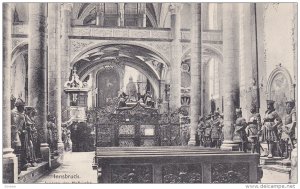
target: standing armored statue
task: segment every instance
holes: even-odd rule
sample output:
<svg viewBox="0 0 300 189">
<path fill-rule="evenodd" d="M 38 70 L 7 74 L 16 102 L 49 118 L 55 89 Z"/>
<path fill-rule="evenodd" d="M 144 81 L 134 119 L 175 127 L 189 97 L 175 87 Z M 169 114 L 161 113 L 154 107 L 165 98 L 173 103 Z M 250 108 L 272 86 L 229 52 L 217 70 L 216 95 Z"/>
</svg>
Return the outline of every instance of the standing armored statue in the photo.
<svg viewBox="0 0 300 189">
<path fill-rule="evenodd" d="M 51 152 L 54 152 L 56 144 L 55 137 L 56 128 L 55 124 L 56 120 L 54 116 L 50 115 L 48 115 L 47 120 L 47 138 L 48 142 Z"/>
<path fill-rule="evenodd" d="M 248 142 L 252 143 L 251 144 L 251 153 L 258 153 L 260 154 L 259 134 L 259 132 L 261 128 L 261 119 L 260 114 L 256 112 L 256 106 L 252 106 L 251 111 L 250 109 L 251 114 L 246 131 L 248 138 Z"/>
<path fill-rule="evenodd" d="M 271 158 L 273 157 L 274 152 L 276 143 L 279 141 L 278 132 L 278 126 L 280 126 L 282 122 L 282 121 L 278 114 L 275 110 L 274 105 L 275 102 L 272 100 L 267 100 L 267 111 L 265 112 L 265 116 L 263 120 L 262 133 L 263 131 L 262 140 L 263 141 L 267 141 L 268 147 L 268 157 Z"/>
<path fill-rule="evenodd" d="M 212 118 L 212 123 L 211 136 L 212 146 L 218 148 L 221 146 L 221 123 L 219 118 L 219 114 L 218 112 L 214 112 L 216 113 L 212 116 L 213 120 Z"/>
<path fill-rule="evenodd" d="M 281 140 L 283 141 L 285 149 L 286 155 L 285 153 L 285 158 L 289 158 L 291 157 L 290 154 L 292 149 L 293 149 L 296 142 L 295 139 L 296 131 L 295 133 L 296 127 L 296 119 L 295 102 L 293 101 L 287 101 L 286 104 L 286 113 L 287 113 L 284 119 L 284 124 L 281 129 Z"/>
<path fill-rule="evenodd" d="M 205 122 L 204 138 L 204 147 L 211 147 L 211 122 L 210 118 L 211 120 L 211 115 L 208 115 Z"/>
<path fill-rule="evenodd" d="M 20 158 L 19 162 L 20 166 L 20 170 L 27 170 L 28 167 L 30 167 L 30 165 L 28 162 L 29 150 L 29 137 L 28 133 L 26 129 L 26 122 L 24 113 L 25 107 L 25 102 L 20 98 L 18 98 L 15 103 L 16 111 L 13 111 L 12 122 L 12 123 L 16 129 L 15 131 L 17 131 L 19 135 L 20 140 L 20 144 L 17 145 L 20 147 Z"/>
<path fill-rule="evenodd" d="M 23 115 L 24 107 L 23 108 L 24 104 L 19 102 L 24 102 L 18 99 L 18 103 L 16 103 L 16 98 L 12 96 L 11 99 L 11 141 L 11 145 L 14 150 L 14 152 L 18 158 L 18 172 L 20 173 L 24 163 L 24 161 L 21 161 L 24 159 L 22 153 L 22 144 L 21 137 L 23 126 L 25 122 L 24 113 Z M 18 107 L 14 106 L 17 105 Z"/>
<path fill-rule="evenodd" d="M 246 152 L 247 150 L 247 139 L 246 130 L 247 124 L 245 118 L 242 117 L 242 111 L 239 107 L 237 110 L 236 108 L 236 116 L 237 118 L 234 126 L 235 126 L 234 130 L 233 141 L 239 144 L 239 150 L 242 151 Z"/>
<path fill-rule="evenodd" d="M 38 146 L 37 145 L 37 131 L 34 118 L 36 113 L 34 108 L 29 106 L 26 106 L 25 109 L 25 128 L 27 132 L 28 142 L 28 147 L 27 160 L 30 164 L 31 162 L 31 166 L 35 166 L 36 162 L 36 155 Z"/>
<path fill-rule="evenodd" d="M 17 120 L 17 118 L 21 118 L 18 116 L 19 112 L 15 109 L 15 106 L 16 98 L 12 96 L 11 97 L 11 131 L 11 145 L 17 155 L 21 147 L 20 134 L 22 126 L 22 121 L 20 125 L 20 120 Z"/>
<path fill-rule="evenodd" d="M 205 128 L 204 117 L 202 116 L 200 116 L 198 122 L 197 129 L 197 133 L 199 141 L 199 145 L 202 146 L 204 145 L 204 136 Z"/>
</svg>

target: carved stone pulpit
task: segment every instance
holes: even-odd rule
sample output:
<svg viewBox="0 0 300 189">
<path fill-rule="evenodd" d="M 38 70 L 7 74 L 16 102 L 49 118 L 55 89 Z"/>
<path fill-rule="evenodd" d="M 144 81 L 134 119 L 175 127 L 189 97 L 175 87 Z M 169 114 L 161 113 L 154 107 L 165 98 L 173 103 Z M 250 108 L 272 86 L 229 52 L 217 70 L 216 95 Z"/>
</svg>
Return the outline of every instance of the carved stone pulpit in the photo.
<svg viewBox="0 0 300 189">
<path fill-rule="evenodd" d="M 90 88 L 87 83 L 88 82 L 82 82 L 76 72 L 76 69 L 73 69 L 71 79 L 64 84 L 64 91 L 68 94 L 69 106 L 69 120 L 75 122 L 84 122 L 88 119 L 86 117 L 87 99 L 88 93 L 90 89 Z"/>
</svg>

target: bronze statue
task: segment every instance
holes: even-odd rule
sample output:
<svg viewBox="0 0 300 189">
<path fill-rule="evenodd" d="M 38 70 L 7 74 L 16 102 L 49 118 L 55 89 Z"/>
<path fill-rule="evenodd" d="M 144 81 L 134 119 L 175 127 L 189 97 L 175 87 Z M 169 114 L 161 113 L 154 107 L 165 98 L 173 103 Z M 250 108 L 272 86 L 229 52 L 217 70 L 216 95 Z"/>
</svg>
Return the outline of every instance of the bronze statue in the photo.
<svg viewBox="0 0 300 189">
<path fill-rule="evenodd" d="M 50 115 L 48 115 L 47 120 L 47 138 L 48 142 L 51 152 L 54 152 L 56 144 L 55 137 L 55 132 L 56 128 L 55 124 L 56 120 L 54 116 Z"/>
<path fill-rule="evenodd" d="M 204 147 L 211 147 L 211 129 L 212 131 L 211 126 L 211 115 L 208 115 L 205 122 L 204 138 Z"/>
<path fill-rule="evenodd" d="M 286 113 L 287 113 L 284 120 L 284 124 L 281 129 L 281 140 L 283 141 L 286 153 L 285 158 L 291 158 L 290 154 L 292 149 L 293 149 L 296 141 L 295 140 L 296 136 L 295 138 L 296 120 L 297 122 L 295 107 L 295 102 L 293 101 L 287 101 L 286 104 Z"/>
<path fill-rule="evenodd" d="M 267 110 L 265 113 L 265 119 L 264 117 L 263 122 L 262 133 L 263 133 L 261 141 L 267 141 L 268 147 L 268 157 L 272 159 L 273 155 L 275 149 L 274 148 L 276 144 L 279 140 L 278 133 L 278 127 L 282 122 L 282 121 L 278 114 L 275 110 L 274 105 L 274 101 L 272 100 L 267 100 Z"/>
<path fill-rule="evenodd" d="M 260 114 L 256 112 L 256 106 L 252 106 L 251 111 L 250 109 L 251 115 L 251 116 L 249 120 L 248 125 L 246 129 L 246 131 L 248 138 L 248 142 L 252 143 L 251 144 L 251 153 L 258 153 L 260 154 L 259 134 L 259 132 L 261 128 L 261 119 Z"/>
<path fill-rule="evenodd" d="M 219 117 L 219 113 L 218 112 L 214 112 L 216 113 L 212 116 L 212 123 L 211 121 L 212 125 L 211 134 L 212 147 L 220 148 L 221 144 L 221 131 L 222 133 L 221 129 L 222 129 L 220 124 L 221 124 Z"/>
<path fill-rule="evenodd" d="M 11 99 L 11 134 L 11 145 L 15 152 L 15 153 L 19 153 L 17 152 L 21 147 L 20 134 L 22 126 L 23 122 L 24 123 L 23 119 L 20 119 L 22 116 L 20 118 L 19 113 L 22 113 L 15 109 L 15 106 L 16 98 L 12 96 Z"/>
<path fill-rule="evenodd" d="M 233 141 L 238 143 L 239 145 L 239 150 L 242 151 L 246 152 L 247 150 L 247 139 L 246 130 L 245 130 L 247 126 L 246 120 L 242 117 L 242 112 L 241 108 L 237 108 L 239 109 L 236 109 L 236 117 L 237 117 L 234 130 Z"/>
<path fill-rule="evenodd" d="M 36 166 L 36 160 L 37 162 L 36 154 L 38 150 L 38 148 L 37 139 L 38 139 L 36 126 L 34 118 L 36 113 L 35 109 L 33 107 L 27 106 L 25 108 L 25 129 L 27 133 L 26 135 L 27 139 L 27 152 L 26 154 L 27 160 L 30 164 L 31 162 L 31 166 Z"/>
<path fill-rule="evenodd" d="M 12 123 L 14 128 L 15 128 L 14 132 L 19 135 L 20 143 L 19 142 L 15 143 L 19 147 L 16 149 L 20 149 L 15 153 L 20 154 L 19 164 L 20 170 L 27 170 L 28 167 L 30 167 L 30 165 L 28 162 L 29 146 L 29 140 L 28 133 L 26 129 L 26 122 L 24 113 L 25 107 L 25 102 L 20 98 L 18 98 L 15 103 L 16 110 L 14 112 L 13 110 Z"/>
<path fill-rule="evenodd" d="M 201 146 L 205 145 L 204 144 L 204 136 L 205 128 L 204 117 L 202 116 L 200 116 L 198 122 L 197 129 L 197 133 L 200 147 Z"/>
<path fill-rule="evenodd" d="M 16 104 L 16 98 L 12 96 L 11 99 L 11 141 L 11 145 L 14 150 L 14 152 L 18 158 L 18 172 L 20 173 L 24 164 L 26 164 L 27 163 L 23 161 L 22 148 L 22 143 L 21 139 L 22 129 L 25 122 L 24 114 L 23 113 L 24 109 L 24 105 L 23 100 L 22 102 L 19 98 Z M 17 108 L 16 106 L 17 104 Z"/>
</svg>

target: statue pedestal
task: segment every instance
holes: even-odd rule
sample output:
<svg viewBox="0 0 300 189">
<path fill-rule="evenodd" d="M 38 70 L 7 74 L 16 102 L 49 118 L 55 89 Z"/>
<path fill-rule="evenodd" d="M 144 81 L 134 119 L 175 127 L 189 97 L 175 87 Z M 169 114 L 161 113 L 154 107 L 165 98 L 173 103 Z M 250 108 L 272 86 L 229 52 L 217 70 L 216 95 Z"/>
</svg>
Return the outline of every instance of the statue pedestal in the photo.
<svg viewBox="0 0 300 189">
<path fill-rule="evenodd" d="M 223 143 L 220 148 L 221 150 L 230 151 L 239 151 L 239 146 L 238 144 L 233 142 L 234 141 L 225 141 L 227 140 L 223 141 Z"/>
<path fill-rule="evenodd" d="M 63 163 L 64 151 L 64 144 L 62 142 L 58 142 L 57 144 L 57 148 L 58 156 L 59 156 L 57 161 L 60 163 Z"/>
<path fill-rule="evenodd" d="M 13 149 L 3 149 L 3 168 L 3 183 L 17 183 L 18 181 L 18 160 L 16 156 L 12 153 L 13 151 Z"/>
<path fill-rule="evenodd" d="M 50 149 L 48 143 L 41 143 L 40 149 L 42 157 L 42 161 L 44 161 L 48 163 L 49 163 L 49 168 L 51 168 L 51 156 Z"/>
<path fill-rule="evenodd" d="M 194 139 L 190 139 L 188 142 L 188 146 L 196 146 L 196 140 Z"/>
</svg>

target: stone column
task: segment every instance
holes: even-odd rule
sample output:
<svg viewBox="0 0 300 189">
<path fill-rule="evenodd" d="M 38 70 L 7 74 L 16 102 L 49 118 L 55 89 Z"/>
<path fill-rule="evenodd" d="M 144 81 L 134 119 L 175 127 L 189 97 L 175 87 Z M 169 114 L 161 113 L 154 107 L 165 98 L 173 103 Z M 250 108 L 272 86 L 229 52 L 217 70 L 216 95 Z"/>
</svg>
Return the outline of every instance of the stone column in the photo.
<svg viewBox="0 0 300 189">
<path fill-rule="evenodd" d="M 182 7 L 183 6 L 179 3 L 174 3 L 170 5 L 171 19 L 171 30 L 173 38 L 171 45 L 171 71 L 170 92 L 170 107 L 171 111 L 173 111 L 181 106 L 181 62 L 182 54 L 181 41 L 180 43 L 181 37 L 181 26 L 180 11 Z"/>
<path fill-rule="evenodd" d="M 47 142 L 47 79 L 46 42 L 45 34 L 46 32 L 46 16 L 45 18 L 46 4 L 44 3 L 29 3 L 29 21 L 28 25 L 29 31 L 28 36 L 29 40 L 28 59 L 28 100 L 29 100 L 28 104 L 36 109 L 37 112 L 35 120 L 36 121 L 36 125 L 39 135 L 41 155 L 43 160 L 50 163 L 50 151 L 49 146 Z"/>
<path fill-rule="evenodd" d="M 236 20 L 238 19 L 236 11 L 238 5 L 233 3 L 224 3 L 223 6 L 223 69 L 223 79 L 222 83 L 224 88 L 224 126 L 223 130 L 224 134 L 224 140 L 221 149 L 228 150 L 233 150 L 236 145 L 233 141 L 233 138 L 235 110 L 239 99 L 238 94 L 239 90 L 238 83 L 238 50 L 238 34 L 237 30 L 239 26 Z"/>
<path fill-rule="evenodd" d="M 124 21 L 125 23 L 124 16 L 125 16 L 124 13 L 125 15 L 124 10 L 125 3 L 118 3 L 119 9 L 119 25 L 118 26 L 124 27 Z"/>
<path fill-rule="evenodd" d="M 256 38 L 255 7 L 254 3 L 241 3 L 239 9 L 240 30 L 239 31 L 239 51 L 240 83 L 240 105 L 243 110 L 243 116 L 247 121 L 251 115 L 250 110 L 253 104 L 255 105 L 259 111 L 258 78 L 258 65 L 256 52 Z"/>
<path fill-rule="evenodd" d="M 18 163 L 17 158 L 15 154 L 13 154 L 13 150 L 11 147 L 11 105 L 10 99 L 11 95 L 10 93 L 11 73 L 10 68 L 11 70 L 11 65 L 12 37 L 11 39 L 12 31 L 12 12 L 11 3 L 3 3 L 3 106 L 2 104 L 3 110 L 3 152 L 3 183 L 17 183 L 18 179 Z"/>
<path fill-rule="evenodd" d="M 198 123 L 198 119 L 201 112 L 201 4 L 199 3 L 191 3 L 191 17 L 192 21 L 191 34 L 191 101 L 190 105 L 191 109 L 191 122 L 190 137 L 188 145 L 196 145 L 196 141 L 195 139 L 196 135 L 196 131 Z"/>
<path fill-rule="evenodd" d="M 49 68 L 48 73 L 48 79 L 50 80 L 49 85 L 49 91 L 53 90 L 49 95 L 49 106 L 54 108 L 49 109 L 51 114 L 55 115 L 56 119 L 57 135 L 58 139 L 57 143 L 57 147 L 59 154 L 63 154 L 64 145 L 62 141 L 62 130 L 61 132 L 62 118 L 61 97 L 62 91 L 61 78 L 62 80 L 61 73 L 61 65 L 59 59 L 59 49 L 60 35 L 59 31 L 60 27 L 59 21 L 59 17 L 60 3 L 48 3 L 48 46 L 49 44 L 48 53 L 48 63 L 49 61 L 48 68 Z"/>
<path fill-rule="evenodd" d="M 62 118 L 62 122 L 64 122 L 68 121 L 68 115 L 69 99 L 68 95 L 64 92 L 63 91 L 63 85 L 67 80 L 68 82 L 71 70 L 71 67 L 69 63 L 69 40 L 68 36 L 70 32 L 71 20 L 71 15 L 72 3 L 64 3 L 61 7 L 61 25 L 60 34 L 61 38 L 60 43 L 60 60 L 59 62 L 61 66 L 61 84 L 62 82 L 61 89 L 62 89 L 61 94 L 61 98 Z"/>
</svg>

